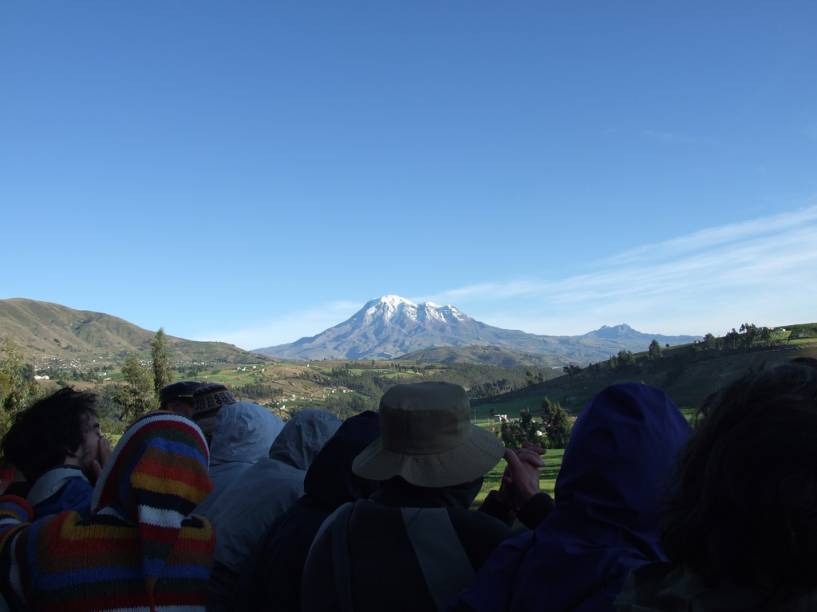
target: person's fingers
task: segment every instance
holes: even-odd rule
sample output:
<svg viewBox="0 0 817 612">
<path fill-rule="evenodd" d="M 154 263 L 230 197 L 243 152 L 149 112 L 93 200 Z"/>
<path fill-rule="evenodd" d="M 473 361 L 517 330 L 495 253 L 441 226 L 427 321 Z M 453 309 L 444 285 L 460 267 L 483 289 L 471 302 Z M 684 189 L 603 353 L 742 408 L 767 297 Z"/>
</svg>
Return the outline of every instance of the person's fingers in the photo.
<svg viewBox="0 0 817 612">
<path fill-rule="evenodd" d="M 507 462 L 510 469 L 512 473 L 521 469 L 522 465 L 521 461 L 516 451 L 505 449 L 504 457 Z"/>
<path fill-rule="evenodd" d="M 520 460 L 529 464 L 536 467 L 544 467 L 544 462 L 540 455 L 532 451 L 524 449 L 521 449 L 517 454 Z"/>
<path fill-rule="evenodd" d="M 101 475 L 103 470 L 102 464 L 98 460 L 94 460 L 91 464 L 91 470 L 94 482 L 94 484 L 97 482 Z"/>
<path fill-rule="evenodd" d="M 111 449 L 109 444 L 106 438 L 100 437 L 98 442 L 97 459 L 100 465 L 104 466 L 107 462 L 110 457 L 111 453 Z"/>
<path fill-rule="evenodd" d="M 544 454 L 546 451 L 546 449 L 534 443 L 528 442 L 523 443 L 523 449 L 530 450 L 540 455 Z"/>
</svg>

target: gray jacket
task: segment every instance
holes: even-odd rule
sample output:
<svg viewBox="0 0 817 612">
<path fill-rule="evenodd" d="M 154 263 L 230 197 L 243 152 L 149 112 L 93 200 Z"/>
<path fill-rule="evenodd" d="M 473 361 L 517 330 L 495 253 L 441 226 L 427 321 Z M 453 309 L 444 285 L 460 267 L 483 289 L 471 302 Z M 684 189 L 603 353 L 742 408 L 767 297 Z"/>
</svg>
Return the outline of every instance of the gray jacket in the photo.
<svg viewBox="0 0 817 612">
<path fill-rule="evenodd" d="M 208 518 L 212 524 L 216 535 L 215 561 L 235 572 L 242 572 L 253 566 L 266 535 L 275 520 L 290 508 L 303 493 L 303 483 L 307 468 L 319 451 L 340 426 L 341 422 L 334 416 L 322 410 L 308 409 L 296 413 L 286 424 L 269 451 L 269 457 L 261 460 L 243 470 L 238 478 L 229 483 L 211 504 L 203 503 L 196 512 Z"/>
<path fill-rule="evenodd" d="M 259 461 L 268 457 L 271 446 L 284 427 L 283 421 L 268 410 L 250 402 L 242 401 L 222 407 L 218 414 L 215 429 L 210 446 L 210 476 L 213 482 L 213 489 L 206 499 L 199 505 L 197 513 L 206 516 L 230 484 L 235 481 L 239 480 L 244 471 Z"/>
</svg>

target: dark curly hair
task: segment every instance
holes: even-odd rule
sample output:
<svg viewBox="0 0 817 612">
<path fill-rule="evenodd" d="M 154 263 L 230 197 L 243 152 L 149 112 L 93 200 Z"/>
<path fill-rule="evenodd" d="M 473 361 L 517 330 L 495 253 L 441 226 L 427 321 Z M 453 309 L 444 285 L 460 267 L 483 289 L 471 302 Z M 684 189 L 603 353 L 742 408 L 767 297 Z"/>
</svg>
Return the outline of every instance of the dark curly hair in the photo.
<svg viewBox="0 0 817 612">
<path fill-rule="evenodd" d="M 67 453 L 78 449 L 83 439 L 83 426 L 87 416 L 96 416 L 96 394 L 76 391 L 70 387 L 66 387 L 35 403 L 17 415 L 13 424 L 0 443 L 4 459 L 20 470 L 28 481 L 32 482 L 49 470 L 62 464 Z"/>
<path fill-rule="evenodd" d="M 798 360 L 769 370 L 748 374 L 711 398 L 703 410 L 696 431 L 681 455 L 675 492 L 669 501 L 662 531 L 662 544 L 671 561 L 687 567 L 711 583 L 725 580 L 741 585 L 764 585 L 779 597 L 790 590 L 817 585 L 817 470 L 817 360 Z"/>
</svg>

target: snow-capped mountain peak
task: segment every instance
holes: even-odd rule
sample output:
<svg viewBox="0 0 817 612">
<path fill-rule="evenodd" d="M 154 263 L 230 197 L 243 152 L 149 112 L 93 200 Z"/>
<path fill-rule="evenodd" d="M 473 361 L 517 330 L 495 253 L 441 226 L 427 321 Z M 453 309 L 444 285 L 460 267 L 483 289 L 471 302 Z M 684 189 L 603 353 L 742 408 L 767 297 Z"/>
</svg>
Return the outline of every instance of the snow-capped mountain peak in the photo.
<svg viewBox="0 0 817 612">
<path fill-rule="evenodd" d="M 407 306 L 415 307 L 418 305 L 409 300 L 398 295 L 390 294 L 381 297 L 370 302 L 371 303 L 381 304 L 391 308 L 396 308 L 402 305 Z"/>
<path fill-rule="evenodd" d="M 402 313 L 409 318 L 416 320 L 418 305 L 409 300 L 397 295 L 385 295 L 379 298 L 368 301 L 358 314 L 364 321 L 369 322 L 378 319 L 389 321 Z"/>
<path fill-rule="evenodd" d="M 645 350 L 652 339 L 656 338 L 663 343 L 685 342 L 689 337 L 675 338 L 642 334 L 624 325 L 603 328 L 582 336 L 570 337 L 543 336 L 496 328 L 477 321 L 450 304 L 442 306 L 429 301 L 417 303 L 397 295 L 390 294 L 369 301 L 349 319 L 330 328 L 315 336 L 303 338 L 293 343 L 259 350 L 262 354 L 301 359 L 328 358 L 363 359 L 376 358 L 390 359 L 413 351 L 434 347 L 492 346 L 532 353 L 557 355 L 566 361 L 583 362 L 605 359 L 622 348 L 630 350 Z"/>
<path fill-rule="evenodd" d="M 379 298 L 368 301 L 355 317 L 369 324 L 378 320 L 385 323 L 395 322 L 410 325 L 417 323 L 423 323 L 432 324 L 436 323 L 447 324 L 461 322 L 469 318 L 452 305 L 442 306 L 430 301 L 417 303 L 397 295 L 385 295 Z"/>
</svg>

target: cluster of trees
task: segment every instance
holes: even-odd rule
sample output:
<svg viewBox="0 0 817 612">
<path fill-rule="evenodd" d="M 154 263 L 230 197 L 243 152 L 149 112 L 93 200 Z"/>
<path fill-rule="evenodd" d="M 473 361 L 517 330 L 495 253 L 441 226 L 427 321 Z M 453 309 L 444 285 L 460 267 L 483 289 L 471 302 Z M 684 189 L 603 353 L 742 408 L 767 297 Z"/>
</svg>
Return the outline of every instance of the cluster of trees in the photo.
<svg viewBox="0 0 817 612">
<path fill-rule="evenodd" d="M 501 378 L 496 380 L 472 385 L 469 390 L 468 394 L 471 399 L 478 399 L 491 397 L 516 390 L 516 386 L 513 382 L 506 378 Z"/>
<path fill-rule="evenodd" d="M 738 331 L 734 328 L 722 337 L 716 337 L 709 333 L 704 336 L 703 340 L 697 345 L 705 350 L 734 350 L 749 349 L 756 346 L 770 346 L 774 343 L 774 339 L 771 328 L 763 326 L 759 327 L 752 323 L 742 323 Z"/>
<path fill-rule="evenodd" d="M 734 328 L 722 337 L 717 337 L 708 332 L 701 340 L 684 349 L 688 351 L 733 351 L 748 350 L 758 347 L 770 347 L 781 340 L 775 337 L 773 328 L 756 325 L 752 323 L 742 323 L 738 329 Z M 606 368 L 612 369 L 644 364 L 642 363 L 658 360 L 664 357 L 664 351 L 669 345 L 662 347 L 658 341 L 653 339 L 646 353 L 641 355 L 636 355 L 627 350 L 622 350 L 605 361 L 589 365 L 589 369 L 596 370 Z M 574 375 L 582 370 L 578 366 L 570 365 L 563 368 L 564 372 L 570 376 Z"/>
<path fill-rule="evenodd" d="M 379 404 L 379 396 L 376 398 L 367 396 L 363 396 L 357 393 L 350 393 L 348 394 L 332 394 L 325 402 L 324 408 L 343 419 L 344 419 L 364 411 L 369 410 L 377 411 Z"/>
<path fill-rule="evenodd" d="M 521 368 L 510 369 L 487 365 L 460 363 L 443 366 L 433 365 L 410 367 L 392 363 L 388 366 L 392 373 L 384 373 L 382 369 L 361 368 L 355 363 L 355 373 L 347 362 L 331 369 L 328 373 L 320 374 L 315 370 L 301 375 L 306 379 L 324 384 L 328 383 L 350 389 L 366 397 L 367 404 L 376 406 L 381 395 L 395 384 L 418 382 L 425 380 L 442 380 L 461 385 L 466 388 L 470 399 L 479 399 L 493 396 L 523 388 L 529 385 L 546 380 L 544 371 L 535 372 Z M 393 372 L 400 372 L 400 376 L 395 376 Z"/>
<path fill-rule="evenodd" d="M 563 367 L 563 372 L 567 375 L 572 377 L 577 374 L 581 371 L 581 367 L 575 364 L 570 364 Z"/>
<path fill-rule="evenodd" d="M 502 422 L 500 428 L 500 435 L 503 442 L 507 447 L 516 448 L 520 447 L 525 443 L 533 443 L 545 448 L 564 448 L 567 444 L 569 438 L 571 425 L 567 413 L 558 402 L 552 402 L 547 396 L 543 401 L 541 408 L 535 411 L 521 411 L 519 418 Z"/>
<path fill-rule="evenodd" d="M 250 399 L 259 400 L 275 398 L 281 396 L 284 392 L 282 388 L 266 383 L 257 382 L 247 384 L 234 388 L 235 393 L 239 396 Z"/>
<path fill-rule="evenodd" d="M 131 354 L 126 357 L 122 370 L 125 385 L 118 386 L 112 391 L 111 402 L 120 407 L 119 420 L 129 421 L 156 407 L 158 403 L 160 390 L 173 380 L 165 334 L 161 327 L 151 342 L 151 358 L 150 362 L 144 362 L 135 355 Z"/>
<path fill-rule="evenodd" d="M 0 347 L 0 435 L 4 435 L 17 413 L 24 408 L 39 395 L 39 387 L 34 379 L 34 370 L 32 366 L 24 362 L 20 353 L 16 346 L 10 339 L 6 338 Z"/>
<path fill-rule="evenodd" d="M 536 371 L 526 370 L 525 374 L 526 380 L 526 386 L 531 386 L 545 382 L 546 378 L 545 372 L 541 370 Z"/>
</svg>

